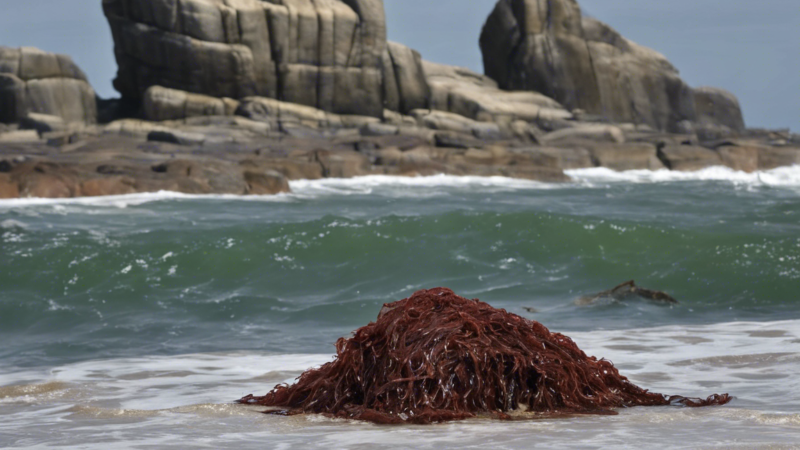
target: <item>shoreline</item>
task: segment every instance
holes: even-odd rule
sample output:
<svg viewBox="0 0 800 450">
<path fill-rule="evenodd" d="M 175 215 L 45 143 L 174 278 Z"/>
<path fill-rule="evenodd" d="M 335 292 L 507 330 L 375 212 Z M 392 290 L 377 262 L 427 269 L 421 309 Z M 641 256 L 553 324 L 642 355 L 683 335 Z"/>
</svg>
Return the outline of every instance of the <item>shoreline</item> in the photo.
<svg viewBox="0 0 800 450">
<path fill-rule="evenodd" d="M 509 134 L 486 140 L 459 133 L 412 126 L 396 130 L 397 134 L 373 135 L 374 126 L 352 129 L 293 128 L 287 131 L 270 131 L 263 123 L 239 117 L 211 116 L 180 121 L 152 122 L 129 119 L 66 132 L 15 130 L 0 133 L 0 198 L 77 198 L 167 191 L 190 194 L 270 195 L 291 192 L 290 182 L 301 180 L 344 179 L 375 175 L 415 177 L 436 175 L 501 177 L 550 183 L 570 183 L 572 170 L 604 168 L 620 173 L 637 170 L 684 173 L 722 166 L 738 172 L 753 173 L 800 164 L 800 146 L 785 140 L 774 146 L 771 132 L 753 132 L 751 136 L 700 143 L 696 137 L 662 133 L 628 127 L 579 123 L 562 130 L 563 139 L 524 139 Z"/>
<path fill-rule="evenodd" d="M 546 182 L 500 176 L 451 175 L 447 174 L 419 175 L 362 175 L 349 178 L 299 179 L 289 181 L 290 191 L 272 194 L 190 193 L 166 190 L 92 196 L 68 197 L 24 197 L 0 198 L 0 208 L 6 208 L 65 204 L 72 205 L 129 206 L 161 201 L 186 200 L 280 202 L 311 195 L 307 190 L 322 189 L 330 193 L 360 193 L 353 190 L 381 187 L 454 188 L 474 186 L 515 190 L 549 190 L 567 187 L 598 188 L 610 183 L 631 184 L 652 184 L 706 181 L 756 185 L 767 187 L 800 187 L 800 164 L 751 173 L 736 171 L 724 166 L 714 166 L 691 172 L 670 171 L 666 169 L 615 171 L 602 167 L 569 170 L 564 172 L 573 179 L 563 182 Z"/>
<path fill-rule="evenodd" d="M 483 59 L 483 73 L 425 60 L 417 50 L 389 40 L 383 0 L 338 1 L 296 5 L 291 1 L 207 5 L 199 17 L 193 7 L 152 9 L 145 0 L 107 0 L 102 9 L 112 32 L 118 69 L 114 85 L 121 98 L 99 99 L 84 72 L 70 57 L 30 47 L 0 48 L 0 198 L 72 198 L 166 191 L 194 194 L 268 195 L 291 191 L 288 181 L 354 177 L 369 175 L 418 176 L 437 174 L 490 177 L 497 176 L 546 182 L 569 182 L 569 170 L 602 167 L 617 171 L 642 170 L 694 171 L 716 166 L 749 173 L 800 164 L 800 135 L 784 130 L 747 128 L 737 96 L 721 88 L 689 85 L 664 55 L 630 41 L 609 25 L 582 14 L 575 0 L 560 0 L 536 7 L 530 2 L 498 2 L 485 21 L 478 42 Z M 530 17 L 558 16 L 559 27 L 536 27 Z"/>
</svg>

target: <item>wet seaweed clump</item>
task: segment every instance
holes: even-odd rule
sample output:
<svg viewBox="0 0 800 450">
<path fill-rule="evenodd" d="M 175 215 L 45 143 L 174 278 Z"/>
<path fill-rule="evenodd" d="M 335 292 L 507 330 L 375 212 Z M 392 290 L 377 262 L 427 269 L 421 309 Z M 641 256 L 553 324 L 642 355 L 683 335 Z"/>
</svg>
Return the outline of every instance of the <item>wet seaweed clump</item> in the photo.
<svg viewBox="0 0 800 450">
<path fill-rule="evenodd" d="M 418 291 L 409 298 L 385 305 L 376 321 L 355 331 L 352 337 L 336 342 L 337 356 L 333 361 L 302 374 L 294 385 L 280 385 L 263 397 L 247 396 L 238 402 L 278 408 L 267 413 L 289 415 L 311 413 L 381 423 L 430 423 L 458 420 L 479 416 L 493 416 L 501 419 L 547 417 L 577 414 L 614 414 L 613 408 L 638 406 L 679 405 L 694 407 L 725 404 L 732 398 L 726 394 L 697 399 L 652 393 L 629 382 L 609 361 L 587 356 L 568 336 L 551 332 L 543 325 L 479 301 L 466 299 L 445 288 Z"/>
</svg>

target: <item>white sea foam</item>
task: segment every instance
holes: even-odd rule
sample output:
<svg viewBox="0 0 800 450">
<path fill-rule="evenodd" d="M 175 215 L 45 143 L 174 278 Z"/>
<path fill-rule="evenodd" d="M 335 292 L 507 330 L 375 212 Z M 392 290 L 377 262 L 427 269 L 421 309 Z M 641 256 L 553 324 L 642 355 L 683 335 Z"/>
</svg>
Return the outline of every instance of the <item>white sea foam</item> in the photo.
<svg viewBox="0 0 800 450">
<path fill-rule="evenodd" d="M 320 194 L 369 194 L 380 188 L 395 188 L 412 189 L 417 188 L 488 189 L 511 190 L 533 190 L 584 187 L 595 187 L 599 184 L 614 183 L 659 183 L 696 181 L 725 182 L 758 186 L 773 186 L 800 187 L 800 165 L 750 173 L 743 172 L 720 166 L 690 172 L 663 170 L 642 170 L 616 171 L 603 167 L 567 170 L 564 172 L 574 181 L 566 183 L 551 183 L 497 176 L 490 177 L 445 175 L 441 174 L 432 176 L 414 177 L 375 175 L 341 179 L 300 180 L 289 182 L 295 195 Z"/>
<path fill-rule="evenodd" d="M 781 406 L 796 414 L 800 409 L 800 382 L 793 375 L 800 367 L 800 320 L 768 322 L 736 322 L 702 325 L 678 325 L 626 330 L 603 330 L 567 333 L 586 353 L 611 360 L 618 366 L 623 374 L 655 391 L 696 395 L 706 394 L 715 389 L 708 386 L 712 381 L 722 390 L 736 394 L 747 406 L 757 405 L 756 397 L 780 396 Z M 287 382 L 303 371 L 330 361 L 333 355 L 315 354 L 298 354 L 209 353 L 90 361 L 62 366 L 51 370 L 49 374 L 19 373 L 0 373 L 0 386 L 36 377 L 42 382 L 60 382 L 72 384 L 96 383 L 98 388 L 109 388 L 108 395 L 123 401 L 126 408 L 141 409 L 169 408 L 197 402 L 198 394 L 207 402 L 224 402 L 234 398 L 253 384 L 257 392 L 273 386 L 264 386 L 265 381 Z M 214 392 L 198 392 L 197 385 L 217 384 Z M 778 384 L 773 381 L 788 375 L 787 379 Z"/>
<path fill-rule="evenodd" d="M 202 200 L 209 201 L 285 202 L 331 195 L 359 195 L 370 194 L 377 188 L 385 188 L 387 192 L 394 188 L 408 189 L 407 194 L 416 197 L 437 194 L 431 191 L 423 192 L 421 188 L 488 189 L 502 190 L 545 189 L 558 188 L 560 185 L 502 177 L 457 176 L 440 174 L 432 176 L 418 177 L 375 175 L 350 178 L 333 178 L 317 180 L 297 180 L 289 182 L 293 193 L 261 196 L 250 196 L 227 194 L 189 194 L 167 191 L 110 196 L 67 198 L 61 199 L 39 198 L 0 199 L 0 210 L 5 209 L 44 206 L 50 206 L 62 212 L 65 205 L 125 208 L 154 202 Z M 397 193 L 402 196 L 402 192 Z"/>
<path fill-rule="evenodd" d="M 94 398 L 119 401 L 123 409 L 152 410 L 171 408 L 202 403 L 226 403 L 251 393 L 263 394 L 277 383 L 290 382 L 303 371 L 330 361 L 331 355 L 268 355 L 229 353 L 225 354 L 199 354 L 168 357 L 150 357 L 112 360 L 91 361 L 56 368 L 51 373 L 55 380 L 71 384 L 93 383 L 95 387 Z M 216 386 L 212 391 L 197 388 L 210 385 Z M 4 377 L 0 374 L 0 386 Z"/>
<path fill-rule="evenodd" d="M 656 392 L 699 396 L 709 394 L 713 391 L 725 391 L 737 396 L 737 404 L 750 407 L 767 404 L 779 405 L 792 413 L 800 413 L 800 397 L 797 393 L 800 383 L 793 375 L 800 366 L 800 320 L 769 322 L 734 322 L 704 325 L 678 325 L 626 330 L 602 330 L 569 334 L 585 353 L 612 360 L 624 375 Z"/>
<path fill-rule="evenodd" d="M 568 170 L 564 172 L 574 180 L 570 183 L 550 183 L 496 176 L 489 177 L 471 176 L 439 175 L 419 177 L 373 175 L 350 178 L 334 178 L 315 180 L 297 180 L 289 182 L 293 193 L 261 196 L 247 196 L 228 194 L 187 194 L 165 191 L 114 196 L 69 198 L 65 199 L 25 198 L 0 200 L 0 209 L 18 208 L 34 206 L 51 206 L 57 209 L 67 205 L 125 208 L 153 202 L 191 200 L 269 202 L 283 202 L 334 195 L 367 195 L 380 189 L 383 194 L 415 197 L 441 195 L 442 191 L 433 191 L 429 188 L 476 191 L 477 190 L 504 191 L 555 189 L 582 187 L 591 188 L 602 187 L 611 183 L 640 183 L 645 184 L 699 181 L 720 182 L 751 186 L 800 188 L 800 165 L 750 173 L 741 172 L 724 167 L 711 167 L 692 172 L 670 171 L 665 169 L 654 171 L 646 170 L 616 171 L 606 168 L 592 168 Z"/>
<path fill-rule="evenodd" d="M 380 187 L 391 187 L 428 188 L 432 187 L 475 188 L 540 189 L 553 187 L 558 185 L 528 180 L 497 176 L 486 177 L 476 176 L 460 176 L 440 174 L 439 175 L 416 177 L 380 175 L 373 175 L 350 178 L 334 178 L 315 180 L 299 180 L 290 182 L 290 186 L 294 192 L 316 189 L 334 192 L 341 191 L 351 191 L 355 193 L 369 193 L 372 189 Z"/>
<path fill-rule="evenodd" d="M 62 366 L 47 372 L 0 373 L 0 387 L 22 382 L 27 386 L 7 389 L 0 431 L 12 436 L 26 435 L 26 442 L 40 442 L 39 449 L 57 443 L 60 448 L 171 448 L 192 441 L 216 448 L 261 449 L 267 441 L 272 448 L 407 448 L 424 449 L 482 447 L 509 449 L 531 449 L 531 435 L 541 448 L 656 448 L 681 449 L 689 447 L 748 448 L 792 448 L 800 439 L 800 382 L 795 375 L 800 367 L 800 320 L 769 322 L 740 322 L 703 325 L 680 325 L 628 330 L 602 330 L 569 334 L 587 353 L 609 358 L 636 383 L 661 393 L 696 395 L 729 392 L 738 398 L 729 406 L 709 408 L 634 408 L 621 410 L 619 416 L 591 416 L 522 422 L 475 420 L 430 427 L 385 427 L 317 417 L 276 417 L 257 414 L 261 409 L 229 404 L 232 400 L 250 393 L 263 394 L 279 382 L 290 382 L 302 371 L 329 361 L 332 355 L 280 355 L 228 353 L 163 356 L 90 361 Z"/>
<path fill-rule="evenodd" d="M 738 171 L 725 167 L 711 167 L 692 172 L 672 171 L 664 169 L 655 171 L 647 170 L 635 170 L 618 172 L 607 168 L 593 168 L 569 170 L 564 172 L 580 184 L 586 184 L 616 182 L 643 183 L 660 183 L 690 181 L 714 181 L 757 186 L 786 187 L 800 187 L 800 165 L 787 167 L 782 167 L 771 170 L 749 173 Z"/>
<path fill-rule="evenodd" d="M 261 196 L 246 196 L 230 194 L 187 194 L 169 191 L 159 191 L 151 193 L 142 193 L 108 196 L 51 199 L 52 198 L 27 198 L 5 199 L 0 200 L 0 209 L 16 208 L 34 206 L 50 206 L 59 207 L 64 205 L 95 206 L 125 208 L 154 202 L 178 200 L 195 200 L 228 201 L 232 200 L 245 201 L 277 202 L 286 201 L 288 196 L 284 194 Z"/>
<path fill-rule="evenodd" d="M 0 229 L 13 230 L 24 230 L 29 227 L 24 223 L 16 220 L 10 219 L 0 221 Z"/>
</svg>

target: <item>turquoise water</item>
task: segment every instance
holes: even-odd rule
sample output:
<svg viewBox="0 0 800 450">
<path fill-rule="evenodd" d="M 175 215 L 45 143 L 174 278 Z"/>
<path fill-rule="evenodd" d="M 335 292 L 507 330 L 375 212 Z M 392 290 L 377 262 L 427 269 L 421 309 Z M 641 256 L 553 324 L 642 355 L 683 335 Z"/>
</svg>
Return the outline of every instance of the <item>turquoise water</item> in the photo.
<svg viewBox="0 0 800 450">
<path fill-rule="evenodd" d="M 731 407 L 788 417 L 786 436 L 798 436 L 800 398 L 788 393 L 800 361 L 796 350 L 800 329 L 800 168 L 746 176 L 715 168 L 693 175 L 639 172 L 617 174 L 598 169 L 574 172 L 575 184 L 551 185 L 503 179 L 437 177 L 421 179 L 373 178 L 293 183 L 294 194 L 268 198 L 195 197 L 164 193 L 100 199 L 0 201 L 0 361 L 0 386 L 44 386 L 19 395 L 0 390 L 0 416 L 7 413 L 7 446 L 44 446 L 49 440 L 24 431 L 23 416 L 109 424 L 98 411 L 153 411 L 209 403 L 225 418 L 245 417 L 239 427 L 252 426 L 254 412 L 224 404 L 249 392 L 264 393 L 275 384 L 331 357 L 335 340 L 375 318 L 383 303 L 401 299 L 419 289 L 441 286 L 544 323 L 553 330 L 576 336 L 577 344 L 617 363 L 623 373 L 656 391 L 697 395 L 729 391 L 743 400 Z M 604 290 L 630 279 L 647 288 L 665 290 L 681 302 L 671 307 L 635 300 L 578 307 L 573 300 L 581 295 Z M 733 355 L 746 363 L 712 363 L 714 386 L 691 378 L 693 363 L 676 367 L 669 364 Z M 181 370 L 191 373 L 163 385 L 159 401 L 140 402 L 150 384 L 130 381 L 174 376 Z M 163 416 L 143 414 L 126 418 L 149 430 L 159 430 Z M 59 434 L 77 445 L 88 437 L 67 426 Z M 313 427 L 285 442 L 294 445 L 315 437 L 319 427 Z M 745 375 L 725 383 L 719 369 L 742 370 Z M 119 381 L 114 396 L 96 381 L 104 377 Z M 186 382 L 192 387 L 180 398 L 165 394 Z M 758 399 L 771 396 L 786 404 L 766 406 Z M 588 428 L 623 416 L 613 419 L 581 419 Z M 631 334 L 641 335 L 626 347 L 614 346 Z M 57 406 L 80 409 L 68 413 L 45 412 Z M 635 425 L 622 421 L 618 425 L 632 433 Z M 146 444 L 167 448 L 169 440 Z M 157 368 L 171 364 L 166 376 Z M 748 364 L 767 373 L 753 374 Z"/>
</svg>

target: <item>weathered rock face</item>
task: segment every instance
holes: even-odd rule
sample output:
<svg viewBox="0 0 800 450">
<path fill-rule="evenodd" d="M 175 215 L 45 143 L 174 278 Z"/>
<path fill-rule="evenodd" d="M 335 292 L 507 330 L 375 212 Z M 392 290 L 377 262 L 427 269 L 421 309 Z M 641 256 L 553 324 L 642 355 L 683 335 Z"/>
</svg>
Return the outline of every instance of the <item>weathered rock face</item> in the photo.
<svg viewBox="0 0 800 450">
<path fill-rule="evenodd" d="M 486 22 L 480 40 L 486 74 L 496 80 L 503 89 L 534 90 L 553 98 L 569 109 L 580 109 L 616 122 L 645 124 L 664 131 L 679 131 L 684 121 L 695 122 L 698 117 L 694 92 L 679 76 L 678 71 L 660 54 L 626 39 L 606 24 L 590 18 L 583 17 L 576 0 L 500 0 Z M 720 114 L 719 109 L 713 107 L 711 115 L 704 106 L 700 113 L 706 118 L 727 117 L 728 113 Z M 727 102 L 722 108 L 733 108 L 733 102 Z"/>
<path fill-rule="evenodd" d="M 165 88 L 158 86 L 153 86 L 146 91 L 143 98 L 142 111 L 145 119 L 155 121 L 172 120 L 198 116 L 219 116 L 232 115 L 239 106 L 239 101 L 227 98 L 222 99 L 213 97 Z"/>
<path fill-rule="evenodd" d="M 711 87 L 700 87 L 693 90 L 697 114 L 697 119 L 699 123 L 710 123 L 725 126 L 736 132 L 741 132 L 745 130 L 745 124 L 738 99 L 731 93 L 722 89 Z"/>
<path fill-rule="evenodd" d="M 704 168 L 723 165 L 723 161 L 719 153 L 713 150 L 707 148 L 694 146 L 667 146 L 658 150 L 658 155 L 661 160 L 670 170 L 683 171 L 696 171 Z"/>
<path fill-rule="evenodd" d="M 718 139 L 745 131 L 745 123 L 738 99 L 731 93 L 722 89 L 710 87 L 700 87 L 693 90 L 694 99 L 697 115 L 697 122 L 694 126 L 696 132 L 701 139 L 709 140 Z"/>
<path fill-rule="evenodd" d="M 81 123 L 90 124 L 96 122 L 97 112 L 95 94 L 82 70 L 67 56 L 44 52 L 34 48 L 24 47 L 19 49 L 4 47 L 0 47 L 0 123 L 14 123 L 20 121 L 31 113 L 43 114 L 60 117 L 67 123 Z"/>
<path fill-rule="evenodd" d="M 386 105 L 395 110 L 409 110 L 424 106 L 427 96 L 419 55 L 403 46 L 387 44 L 383 0 L 103 0 L 103 6 L 112 30 L 119 70 L 115 85 L 125 98 L 140 100 L 148 88 L 155 85 L 221 98 L 241 99 L 254 96 L 266 97 L 313 107 L 340 114 L 358 114 L 380 117 Z"/>
<path fill-rule="evenodd" d="M 500 90 L 495 80 L 475 73 L 464 68 L 423 61 L 424 71 L 431 91 L 430 108 L 455 113 L 475 120 L 508 124 L 518 120 L 541 123 L 549 121 L 569 119 L 573 116 L 554 100 L 539 93 L 519 91 L 513 92 Z"/>
<path fill-rule="evenodd" d="M 431 93 L 423 66 L 421 55 L 416 51 L 397 43 L 389 42 L 383 59 L 384 63 L 383 69 L 385 77 L 384 82 L 384 91 L 385 107 L 392 111 L 408 112 L 416 109 L 428 107 Z"/>
</svg>

